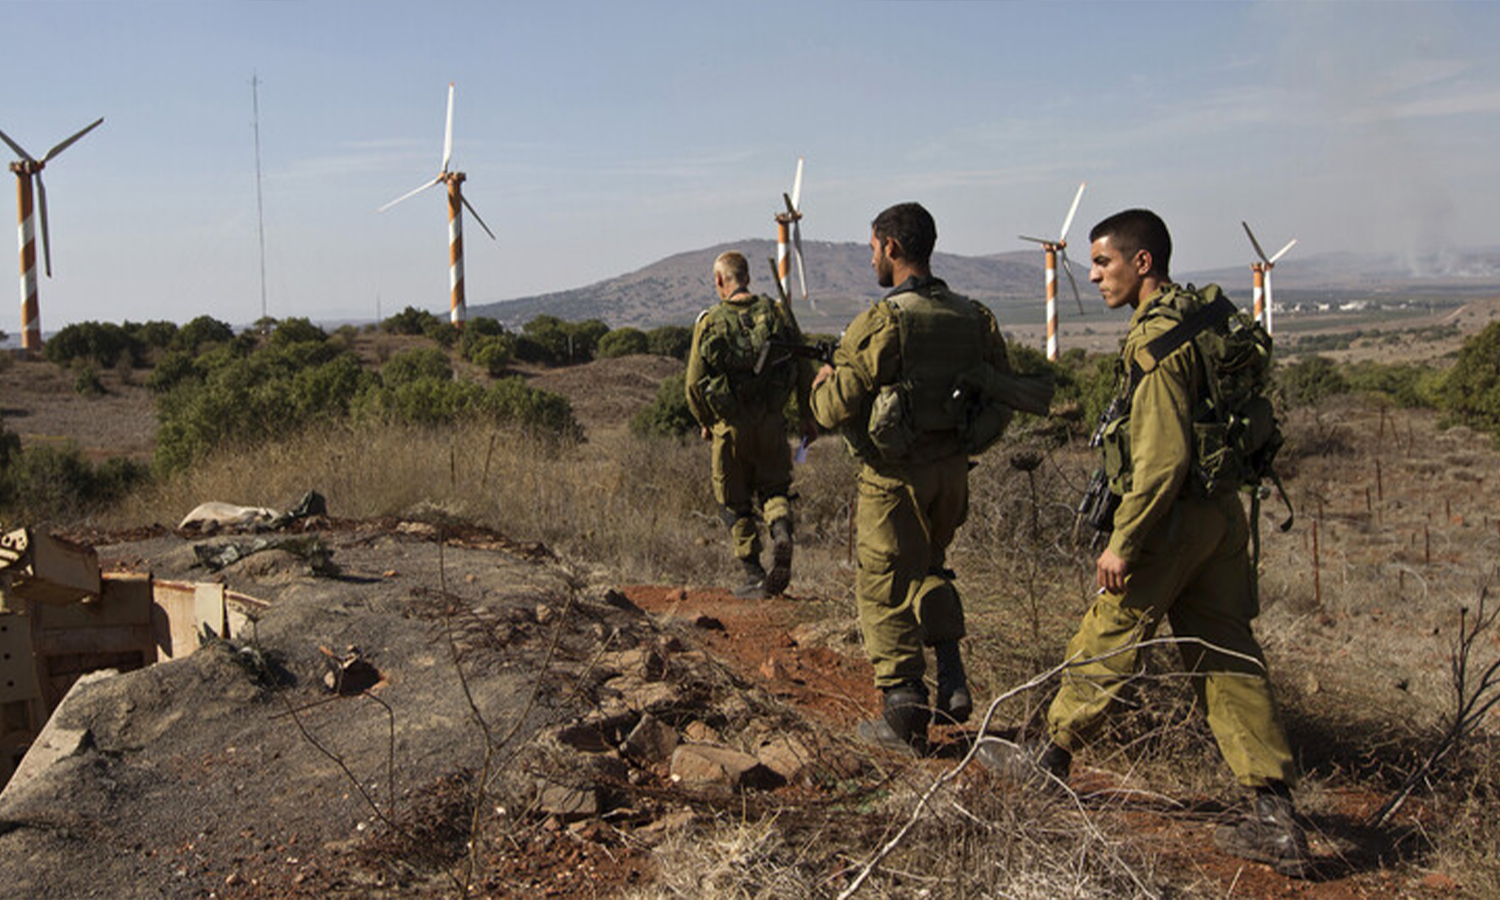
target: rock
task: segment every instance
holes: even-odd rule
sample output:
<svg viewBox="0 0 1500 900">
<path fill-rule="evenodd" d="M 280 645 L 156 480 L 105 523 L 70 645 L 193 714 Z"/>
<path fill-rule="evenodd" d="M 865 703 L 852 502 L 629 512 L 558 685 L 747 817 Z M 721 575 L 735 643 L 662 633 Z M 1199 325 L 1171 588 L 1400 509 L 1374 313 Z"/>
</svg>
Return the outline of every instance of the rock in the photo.
<svg viewBox="0 0 1500 900">
<path fill-rule="evenodd" d="M 748 789 L 771 789 L 784 783 L 783 779 L 752 756 L 726 747 L 702 744 L 682 744 L 673 752 L 671 763 L 671 778 L 689 787 L 701 788 L 724 788 L 736 791 Z"/>
<path fill-rule="evenodd" d="M 599 663 L 602 667 L 627 675 L 633 675 L 648 681 L 655 681 L 661 679 L 665 673 L 666 665 L 662 656 L 655 648 L 639 647 L 630 649 L 600 654 Z"/>
<path fill-rule="evenodd" d="M 626 739 L 621 749 L 631 757 L 645 762 L 656 763 L 668 760 L 679 743 L 679 737 L 672 727 L 648 714 L 642 716 L 640 721 Z"/>
<path fill-rule="evenodd" d="M 689 723 L 684 730 L 684 735 L 688 741 L 705 744 L 719 744 L 723 742 L 723 737 L 719 732 L 704 722 L 695 720 Z"/>
<path fill-rule="evenodd" d="M 647 681 L 636 675 L 623 674 L 605 682 L 603 686 L 604 691 L 614 692 L 625 709 L 643 712 L 661 712 L 678 704 L 681 698 L 677 688 L 668 682 L 658 681 Z"/>
<path fill-rule="evenodd" d="M 790 783 L 805 783 L 811 780 L 814 769 L 814 755 L 811 748 L 800 737 L 793 735 L 784 735 L 772 739 L 760 745 L 756 751 L 756 757 L 765 766 Z"/>
<path fill-rule="evenodd" d="M 553 782 L 538 778 L 536 784 L 538 809 L 541 813 L 566 821 L 593 817 L 599 814 L 601 806 L 597 789 L 592 786 L 577 787 Z"/>
</svg>

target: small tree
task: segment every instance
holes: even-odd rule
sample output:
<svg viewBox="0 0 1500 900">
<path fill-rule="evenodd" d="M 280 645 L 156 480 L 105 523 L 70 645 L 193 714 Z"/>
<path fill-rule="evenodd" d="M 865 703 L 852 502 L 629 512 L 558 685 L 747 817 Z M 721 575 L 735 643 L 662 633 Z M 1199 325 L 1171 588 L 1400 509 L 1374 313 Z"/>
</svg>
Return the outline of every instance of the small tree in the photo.
<svg viewBox="0 0 1500 900">
<path fill-rule="evenodd" d="M 639 355 L 649 352 L 649 343 L 647 335 L 639 329 L 631 327 L 625 327 L 608 332 L 599 339 L 597 353 L 598 358 L 615 358 L 630 355 Z"/>
</svg>

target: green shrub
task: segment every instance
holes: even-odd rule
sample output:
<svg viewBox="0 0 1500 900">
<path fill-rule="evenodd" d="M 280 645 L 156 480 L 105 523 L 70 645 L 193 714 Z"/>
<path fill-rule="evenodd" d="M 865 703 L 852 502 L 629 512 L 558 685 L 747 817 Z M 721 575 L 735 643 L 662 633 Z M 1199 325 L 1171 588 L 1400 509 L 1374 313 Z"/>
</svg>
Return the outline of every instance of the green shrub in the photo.
<svg viewBox="0 0 1500 900">
<path fill-rule="evenodd" d="M 275 325 L 269 336 L 268 341 L 271 346 L 278 347 L 301 343 L 324 342 L 328 337 L 327 333 L 306 318 L 299 317 L 282 320 Z"/>
<path fill-rule="evenodd" d="M 424 335 L 429 328 L 438 324 L 438 318 L 431 313 L 408 305 L 399 313 L 387 318 L 380 323 L 380 328 L 387 333 L 403 335 Z"/>
<path fill-rule="evenodd" d="M 452 349 L 458 341 L 461 331 L 449 321 L 436 321 L 422 332 L 427 337 L 445 349 Z"/>
<path fill-rule="evenodd" d="M 1312 405 L 1327 397 L 1347 392 L 1350 386 L 1334 362 L 1325 357 L 1313 355 L 1291 364 L 1283 364 L 1277 368 L 1275 378 L 1284 396 L 1290 403 L 1300 405 Z"/>
<path fill-rule="evenodd" d="M 482 336 L 468 345 L 471 349 L 465 357 L 475 364 L 484 367 L 491 377 L 500 377 L 509 366 L 513 356 L 514 339 L 508 335 L 497 335 L 495 336 Z"/>
<path fill-rule="evenodd" d="M 147 381 L 148 388 L 155 394 L 165 393 L 188 379 L 202 377 L 191 355 L 183 351 L 168 351 L 158 361 Z"/>
<path fill-rule="evenodd" d="M 20 450 L 17 444 L 6 448 L 7 442 L 0 439 L 0 452 L 5 456 L 4 465 L 0 467 L 0 505 L 24 520 L 66 519 L 87 511 L 110 505 L 147 478 L 146 466 L 123 458 L 110 459 L 95 468 L 73 442 L 60 446 L 41 445 Z"/>
<path fill-rule="evenodd" d="M 177 349 L 183 350 L 197 356 L 206 345 L 226 344 L 233 340 L 235 336 L 232 328 L 226 323 L 205 315 L 196 318 L 183 325 L 177 332 L 173 345 Z"/>
<path fill-rule="evenodd" d="M 428 425 L 444 424 L 469 419 L 516 424 L 531 430 L 571 440 L 581 439 L 582 433 L 572 413 L 571 405 L 563 396 L 528 387 L 519 377 L 504 378 L 487 387 L 473 383 L 421 377 L 395 385 L 372 385 L 363 390 L 350 411 L 355 421 L 386 421 Z"/>
<path fill-rule="evenodd" d="M 1434 407 L 1437 402 L 1437 387 L 1442 377 L 1440 372 L 1424 366 L 1405 364 L 1384 364 L 1368 361 L 1347 366 L 1343 370 L 1350 390 L 1373 394 L 1384 397 L 1399 406 L 1407 408 Z"/>
<path fill-rule="evenodd" d="M 1455 421 L 1500 435 L 1500 322 L 1495 322 L 1465 341 L 1460 351 L 1458 360 L 1434 388 L 1439 407 Z"/>
<path fill-rule="evenodd" d="M 156 320 L 142 323 L 123 322 L 123 329 L 137 341 L 141 346 L 159 350 L 164 350 L 171 346 L 176 339 L 179 330 L 177 325 L 169 321 Z"/>
<path fill-rule="evenodd" d="M 121 326 L 110 323 L 88 321 L 67 325 L 50 338 L 45 345 L 44 354 L 49 361 L 65 366 L 79 360 L 90 361 L 102 368 L 114 368 L 122 357 L 134 363 L 144 359 L 144 345 Z"/>
<path fill-rule="evenodd" d="M 75 391 L 82 396 L 91 397 L 103 396 L 106 392 L 104 386 L 93 366 L 88 364 L 82 364 L 76 368 L 73 386 Z"/>
<path fill-rule="evenodd" d="M 690 351 L 693 329 L 677 325 L 669 325 L 656 328 L 646 333 L 649 353 L 686 361 Z"/>
<path fill-rule="evenodd" d="M 345 417 L 354 398 L 375 379 L 352 354 L 339 352 L 327 343 L 302 343 L 280 348 L 266 348 L 246 359 L 233 358 L 224 347 L 199 359 L 203 379 L 185 379 L 157 398 L 159 425 L 154 466 L 164 474 L 182 469 L 230 441 L 253 444 L 316 422 Z"/>
<path fill-rule="evenodd" d="M 631 355 L 641 355 L 649 352 L 649 342 L 646 334 L 639 329 L 631 327 L 624 327 L 607 333 L 598 340 L 597 353 L 598 358 L 616 358 Z"/>
<path fill-rule="evenodd" d="M 662 382 L 652 403 L 635 414 L 630 421 L 629 427 L 632 433 L 645 437 L 659 436 L 666 437 L 678 437 L 697 432 L 699 427 L 688 406 L 685 395 L 685 373 L 678 373 L 669 377 Z"/>
<path fill-rule="evenodd" d="M 448 354 L 438 348 L 416 348 L 393 355 L 381 370 L 381 376 L 386 385 L 393 387 L 422 378 L 430 378 L 440 380 L 453 380 L 453 367 Z"/>
</svg>

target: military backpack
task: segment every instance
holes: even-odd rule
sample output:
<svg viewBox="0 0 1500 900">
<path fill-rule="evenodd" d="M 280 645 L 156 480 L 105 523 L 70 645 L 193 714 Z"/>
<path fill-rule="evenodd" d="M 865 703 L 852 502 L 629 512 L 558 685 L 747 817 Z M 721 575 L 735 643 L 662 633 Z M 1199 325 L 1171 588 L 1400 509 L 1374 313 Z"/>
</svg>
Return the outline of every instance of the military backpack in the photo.
<svg viewBox="0 0 1500 900">
<path fill-rule="evenodd" d="M 1269 395 L 1272 372 L 1272 338 L 1259 321 L 1236 307 L 1214 283 L 1200 289 L 1190 286 L 1174 288 L 1172 295 L 1145 315 L 1175 320 L 1175 325 L 1119 364 L 1127 417 L 1129 398 L 1145 374 L 1183 345 L 1192 343 L 1201 367 L 1203 390 L 1193 409 L 1192 489 L 1207 497 L 1217 497 L 1240 489 L 1252 493 L 1253 515 L 1257 515 L 1262 482 L 1272 481 L 1286 504 L 1286 496 L 1273 464 L 1285 439 Z M 1103 426 L 1107 470 L 1113 493 L 1124 494 L 1130 486 L 1128 418 Z M 1282 531 L 1292 524 L 1290 503 Z"/>
<path fill-rule="evenodd" d="M 707 373 L 699 383 L 700 395 L 718 420 L 728 420 L 752 411 L 769 412 L 781 410 L 795 388 L 799 360 L 770 353 L 773 343 L 800 343 L 800 337 L 783 312 L 770 299 L 757 295 L 747 304 L 720 303 L 704 311 L 699 348 Z"/>
</svg>

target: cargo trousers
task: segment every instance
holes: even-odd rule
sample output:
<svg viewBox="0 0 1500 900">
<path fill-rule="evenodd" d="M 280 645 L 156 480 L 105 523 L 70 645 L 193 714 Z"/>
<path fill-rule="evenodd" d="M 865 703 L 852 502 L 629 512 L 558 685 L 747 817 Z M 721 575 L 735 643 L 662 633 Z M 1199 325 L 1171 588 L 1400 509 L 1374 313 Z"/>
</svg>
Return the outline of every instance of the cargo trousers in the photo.
<svg viewBox="0 0 1500 900">
<path fill-rule="evenodd" d="M 792 463 L 784 415 L 778 410 L 731 423 L 719 420 L 712 427 L 712 483 L 715 500 L 723 507 L 736 558 L 743 559 L 759 557 L 762 547 L 755 512 L 755 500 L 759 500 L 763 517 L 767 524 L 791 515 L 789 495 L 792 478 Z"/>
<path fill-rule="evenodd" d="M 1123 594 L 1100 593 L 1067 647 L 1067 658 L 1083 661 L 1064 670 L 1061 687 L 1047 713 L 1051 740 L 1072 751 L 1092 737 L 1123 685 L 1140 671 L 1143 650 L 1134 645 L 1153 636 L 1164 617 L 1176 638 L 1191 640 L 1179 645 L 1181 657 L 1222 755 L 1240 784 L 1254 788 L 1277 782 L 1295 784 L 1295 766 L 1266 671 L 1263 654 L 1250 623 L 1258 613 L 1247 549 L 1249 529 L 1239 497 L 1232 495 L 1216 499 L 1179 497 L 1165 522 L 1148 537 L 1130 571 Z"/>
<path fill-rule="evenodd" d="M 962 603 L 949 575 L 943 571 L 948 547 L 968 513 L 968 456 L 957 453 L 930 463 L 880 471 L 866 464 L 859 475 L 856 521 L 857 543 L 856 604 L 866 652 L 874 667 L 876 687 L 883 689 L 921 680 L 925 670 L 923 646 L 963 638 L 965 631 Z"/>
</svg>

